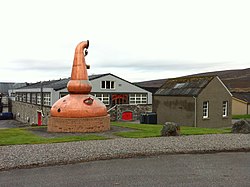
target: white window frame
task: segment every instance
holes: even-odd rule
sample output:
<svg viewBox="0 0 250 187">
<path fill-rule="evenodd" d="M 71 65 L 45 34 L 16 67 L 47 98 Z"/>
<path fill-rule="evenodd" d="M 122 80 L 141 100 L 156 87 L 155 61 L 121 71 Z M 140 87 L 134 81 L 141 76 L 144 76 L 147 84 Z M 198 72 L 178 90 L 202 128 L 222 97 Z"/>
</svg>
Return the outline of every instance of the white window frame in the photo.
<svg viewBox="0 0 250 187">
<path fill-rule="evenodd" d="M 102 80 L 100 83 L 100 88 L 103 89 L 114 90 L 115 88 L 115 81 L 105 80 L 106 81 Z M 109 89 L 107 86 L 109 82 Z M 104 81 L 104 85 L 103 87 L 103 83 Z"/>
<path fill-rule="evenodd" d="M 22 101 L 25 102 L 27 101 L 26 98 L 27 100 L 26 93 L 22 93 Z"/>
<path fill-rule="evenodd" d="M 203 114 L 202 112 L 203 116 L 203 119 L 207 119 L 209 116 L 209 101 L 204 101 L 203 104 Z"/>
<path fill-rule="evenodd" d="M 23 97 L 22 93 L 19 93 L 19 101 L 22 102 L 23 101 Z"/>
<path fill-rule="evenodd" d="M 26 99 L 27 103 L 31 103 L 31 93 L 27 93 L 27 98 L 26 96 L 27 101 Z"/>
<path fill-rule="evenodd" d="M 97 94 L 92 94 L 106 105 L 110 105 L 110 94 L 109 94 L 95 93 Z"/>
<path fill-rule="evenodd" d="M 138 94 L 129 94 L 129 104 L 133 105 L 134 104 L 147 104 L 147 94 L 140 94 L 136 93 Z"/>
<path fill-rule="evenodd" d="M 36 104 L 36 93 L 32 92 L 34 93 L 31 93 L 31 102 L 32 104 Z"/>
<path fill-rule="evenodd" d="M 37 95 L 37 104 L 41 104 L 41 93 L 37 93 L 36 97 Z"/>
<path fill-rule="evenodd" d="M 43 104 L 46 106 L 50 106 L 51 104 L 51 94 L 49 93 L 43 93 Z"/>
<path fill-rule="evenodd" d="M 223 101 L 223 107 L 222 105 L 223 109 L 223 115 L 221 116 L 226 117 L 228 116 L 228 101 Z"/>
<path fill-rule="evenodd" d="M 16 101 L 20 101 L 20 93 L 17 92 L 15 97 Z"/>
</svg>

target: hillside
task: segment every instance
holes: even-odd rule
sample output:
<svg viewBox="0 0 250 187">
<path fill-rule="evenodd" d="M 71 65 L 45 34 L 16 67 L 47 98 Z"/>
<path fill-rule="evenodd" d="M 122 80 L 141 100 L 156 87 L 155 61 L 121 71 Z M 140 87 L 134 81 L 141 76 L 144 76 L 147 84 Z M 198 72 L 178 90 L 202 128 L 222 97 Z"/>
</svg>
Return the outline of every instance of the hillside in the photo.
<svg viewBox="0 0 250 187">
<path fill-rule="evenodd" d="M 246 68 L 248 69 L 229 70 L 219 71 L 202 73 L 185 76 L 185 77 L 196 76 L 215 76 L 215 75 L 219 76 L 219 77 L 228 88 L 231 92 L 250 92 L 250 68 Z M 159 79 L 157 80 L 153 80 L 141 82 L 136 83 L 136 85 L 148 90 L 154 92 L 167 80 L 165 79 Z"/>
<path fill-rule="evenodd" d="M 210 72 L 198 74 L 190 75 L 191 76 L 206 76 L 217 75 L 229 89 L 232 93 L 233 91 L 238 92 L 250 92 L 250 68 L 246 68 L 248 69 L 234 70 L 218 71 L 214 72 Z"/>
</svg>

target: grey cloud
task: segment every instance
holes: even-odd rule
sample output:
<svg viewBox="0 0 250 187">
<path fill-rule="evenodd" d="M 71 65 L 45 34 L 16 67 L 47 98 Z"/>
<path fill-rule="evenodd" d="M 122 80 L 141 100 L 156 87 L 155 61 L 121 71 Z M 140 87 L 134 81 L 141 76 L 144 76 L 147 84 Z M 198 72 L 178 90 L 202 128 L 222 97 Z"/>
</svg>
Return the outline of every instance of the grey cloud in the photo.
<svg viewBox="0 0 250 187">
<path fill-rule="evenodd" d="M 126 68 L 143 71 L 148 71 L 152 70 L 157 71 L 172 70 L 177 71 L 181 71 L 190 69 L 195 70 L 207 68 L 212 67 L 219 65 L 222 65 L 222 63 L 200 63 L 180 61 L 159 61 L 155 60 L 157 61 L 122 61 L 113 63 L 113 62 L 99 64 L 97 65 L 96 66 L 104 68 Z"/>
<path fill-rule="evenodd" d="M 60 62 L 60 60 L 44 60 L 26 59 L 19 59 L 21 60 L 17 60 L 10 62 L 8 67 L 5 67 L 5 69 L 14 70 L 28 71 L 30 70 L 35 71 L 33 70 L 42 71 L 63 71 L 67 70 L 71 67 L 71 63 Z"/>
<path fill-rule="evenodd" d="M 217 67 L 219 67 L 229 63 L 221 62 L 216 62 L 218 63 L 212 62 L 213 63 L 204 62 L 200 63 L 187 61 L 175 60 L 169 61 L 171 60 L 162 61 L 164 60 L 142 60 L 138 61 L 128 60 L 119 60 L 115 61 L 111 60 L 107 60 L 103 61 L 97 61 L 95 64 L 87 63 L 96 68 L 94 71 L 101 68 L 103 71 L 107 72 L 113 69 L 118 69 L 120 70 L 125 69 L 133 71 L 142 72 L 148 72 L 152 71 L 156 72 L 169 71 L 174 71 L 178 72 L 191 70 L 194 71 L 198 71 L 202 72 L 205 69 L 211 68 L 214 69 Z M 46 72 L 66 72 L 70 71 L 72 66 L 72 62 L 68 62 L 59 60 L 46 60 L 24 59 L 13 61 L 4 69 L 13 70 L 27 71 Z"/>
</svg>

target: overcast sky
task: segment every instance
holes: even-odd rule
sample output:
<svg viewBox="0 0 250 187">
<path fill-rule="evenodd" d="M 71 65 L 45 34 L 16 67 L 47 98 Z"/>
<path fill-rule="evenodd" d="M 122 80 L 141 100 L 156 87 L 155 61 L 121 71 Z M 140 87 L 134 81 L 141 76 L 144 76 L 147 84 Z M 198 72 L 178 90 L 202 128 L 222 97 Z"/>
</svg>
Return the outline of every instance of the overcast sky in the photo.
<svg viewBox="0 0 250 187">
<path fill-rule="evenodd" d="M 220 70 L 250 68 L 250 0 L 140 0 L 67 0 L 8 0 L 0 2 L 0 82 L 6 81 L 23 82 L 32 82 L 70 77 L 75 48 L 78 43 L 86 40 L 90 41 L 89 53 L 85 60 L 91 67 L 87 74 L 111 73 L 132 82 L 165 78 L 170 78 L 197 73 Z"/>
</svg>

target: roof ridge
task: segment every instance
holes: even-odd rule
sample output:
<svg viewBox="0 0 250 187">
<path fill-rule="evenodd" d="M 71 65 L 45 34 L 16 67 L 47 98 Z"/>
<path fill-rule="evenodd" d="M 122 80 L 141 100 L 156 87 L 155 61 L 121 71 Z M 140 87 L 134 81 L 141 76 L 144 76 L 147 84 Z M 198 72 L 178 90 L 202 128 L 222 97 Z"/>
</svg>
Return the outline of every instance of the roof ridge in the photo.
<svg viewBox="0 0 250 187">
<path fill-rule="evenodd" d="M 209 76 L 187 76 L 174 78 L 170 78 L 165 81 L 178 80 L 183 79 L 184 80 L 193 79 L 197 79 L 212 78 L 217 77 L 217 75 L 213 75 Z"/>
</svg>

